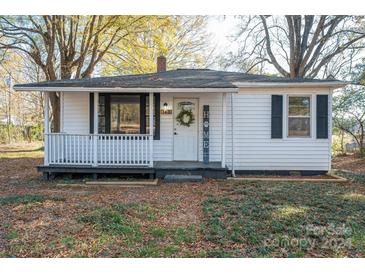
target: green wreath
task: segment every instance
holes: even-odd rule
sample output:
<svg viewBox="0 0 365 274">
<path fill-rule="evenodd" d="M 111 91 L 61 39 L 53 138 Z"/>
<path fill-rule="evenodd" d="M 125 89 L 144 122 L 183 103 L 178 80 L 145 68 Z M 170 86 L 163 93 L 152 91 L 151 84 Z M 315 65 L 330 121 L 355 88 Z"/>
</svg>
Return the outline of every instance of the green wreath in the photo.
<svg viewBox="0 0 365 274">
<path fill-rule="evenodd" d="M 176 120 L 179 124 L 183 126 L 190 127 L 190 126 L 195 120 L 194 114 L 193 114 L 192 110 L 182 109 L 178 115 L 177 114 Z M 187 121 L 186 119 L 187 117 Z"/>
</svg>

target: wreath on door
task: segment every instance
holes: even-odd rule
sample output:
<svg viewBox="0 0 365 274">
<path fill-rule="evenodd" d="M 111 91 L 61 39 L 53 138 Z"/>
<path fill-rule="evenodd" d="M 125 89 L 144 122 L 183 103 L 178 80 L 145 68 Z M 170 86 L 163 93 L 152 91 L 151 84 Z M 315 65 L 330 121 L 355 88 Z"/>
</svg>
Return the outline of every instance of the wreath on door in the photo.
<svg viewBox="0 0 365 274">
<path fill-rule="evenodd" d="M 190 127 L 190 125 L 194 123 L 195 119 L 194 115 L 191 109 L 185 109 L 183 108 L 178 115 L 177 114 L 176 120 L 179 124 L 183 126 Z"/>
</svg>

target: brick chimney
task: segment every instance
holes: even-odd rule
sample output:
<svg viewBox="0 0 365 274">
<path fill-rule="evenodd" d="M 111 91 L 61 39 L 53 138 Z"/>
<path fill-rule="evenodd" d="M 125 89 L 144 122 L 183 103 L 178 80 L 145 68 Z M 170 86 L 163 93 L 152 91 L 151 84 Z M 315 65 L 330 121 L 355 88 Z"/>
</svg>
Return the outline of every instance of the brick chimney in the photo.
<svg viewBox="0 0 365 274">
<path fill-rule="evenodd" d="M 165 57 L 161 55 L 162 56 L 157 57 L 157 72 L 166 71 L 166 59 Z"/>
</svg>

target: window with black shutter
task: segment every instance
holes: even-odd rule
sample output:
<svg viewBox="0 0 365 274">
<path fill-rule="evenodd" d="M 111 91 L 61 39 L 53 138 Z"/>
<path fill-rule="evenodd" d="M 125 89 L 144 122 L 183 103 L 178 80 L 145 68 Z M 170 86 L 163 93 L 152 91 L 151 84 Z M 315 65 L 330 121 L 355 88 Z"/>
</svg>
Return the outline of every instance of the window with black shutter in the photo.
<svg viewBox="0 0 365 274">
<path fill-rule="evenodd" d="M 121 94 L 115 93 L 111 94 L 107 93 L 99 93 L 98 120 L 98 133 L 131 134 L 144 134 L 149 132 L 149 94 Z M 156 93 L 154 95 L 154 127 L 153 131 L 155 140 L 159 140 L 160 136 L 160 94 Z M 90 92 L 90 133 L 93 133 L 94 129 L 93 122 L 94 100 L 94 94 Z"/>
</svg>

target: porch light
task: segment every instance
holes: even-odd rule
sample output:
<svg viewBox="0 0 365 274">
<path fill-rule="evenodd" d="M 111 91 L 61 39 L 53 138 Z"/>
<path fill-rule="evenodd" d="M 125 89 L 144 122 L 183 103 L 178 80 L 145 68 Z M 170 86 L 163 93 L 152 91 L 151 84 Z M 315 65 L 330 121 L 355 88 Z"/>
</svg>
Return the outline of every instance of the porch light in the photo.
<svg viewBox="0 0 365 274">
<path fill-rule="evenodd" d="M 163 109 L 165 113 L 168 109 L 168 104 L 165 102 L 163 105 Z"/>
<path fill-rule="evenodd" d="M 161 111 L 161 114 L 165 114 L 164 115 L 168 114 L 172 114 L 172 108 L 170 107 L 169 106 L 167 102 L 163 103 Z"/>
</svg>

